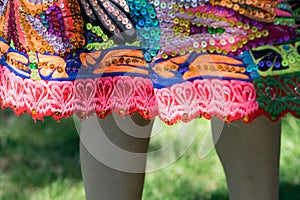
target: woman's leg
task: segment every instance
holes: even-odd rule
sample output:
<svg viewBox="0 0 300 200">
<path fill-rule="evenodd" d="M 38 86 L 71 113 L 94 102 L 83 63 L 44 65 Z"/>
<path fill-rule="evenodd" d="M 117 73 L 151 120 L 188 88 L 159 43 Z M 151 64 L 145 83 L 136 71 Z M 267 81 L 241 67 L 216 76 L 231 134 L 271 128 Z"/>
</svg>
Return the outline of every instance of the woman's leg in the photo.
<svg viewBox="0 0 300 200">
<path fill-rule="evenodd" d="M 281 122 L 272 123 L 265 117 L 261 117 L 249 124 L 245 124 L 240 121 L 224 125 L 220 138 L 216 138 L 218 130 L 217 124 L 220 123 L 219 119 L 212 119 L 212 128 L 214 140 L 217 141 L 216 146 L 216 150 L 225 171 L 229 192 L 230 200 L 278 200 L 279 176 L 280 139 L 281 137 Z"/>
<path fill-rule="evenodd" d="M 125 121 L 120 117 L 111 115 L 102 120 L 87 119 L 82 125 L 80 138 L 81 136 L 80 151 L 82 172 L 86 195 L 87 200 L 140 200 L 142 196 L 146 158 L 147 150 L 152 127 L 152 122 L 144 119 L 137 113 L 131 116 L 127 116 Z M 129 159 L 126 158 L 126 152 L 129 156 L 132 153 L 136 153 L 140 155 Z M 132 123 L 127 123 L 128 119 Z M 113 150 L 109 148 L 113 146 Z"/>
</svg>

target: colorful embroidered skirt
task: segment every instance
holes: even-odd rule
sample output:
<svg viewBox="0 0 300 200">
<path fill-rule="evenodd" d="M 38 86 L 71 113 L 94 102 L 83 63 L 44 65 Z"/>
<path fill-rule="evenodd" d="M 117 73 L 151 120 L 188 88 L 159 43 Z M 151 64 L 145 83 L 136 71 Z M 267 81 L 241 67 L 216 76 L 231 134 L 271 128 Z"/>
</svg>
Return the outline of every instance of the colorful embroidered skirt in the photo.
<svg viewBox="0 0 300 200">
<path fill-rule="evenodd" d="M 17 115 L 27 112 L 35 119 L 41 119 L 45 116 L 53 116 L 56 120 L 76 114 L 83 118 L 94 112 L 102 119 L 113 111 L 123 116 L 137 111 L 145 118 L 153 119 L 157 115 L 169 125 L 179 121 L 189 121 L 196 117 L 203 117 L 209 119 L 215 115 L 227 121 L 242 120 L 249 122 L 262 114 L 274 121 L 288 113 L 300 118 L 300 2 L 295 0 L 117 0 L 0 0 L 0 98 L 2 107 L 11 107 Z"/>
</svg>

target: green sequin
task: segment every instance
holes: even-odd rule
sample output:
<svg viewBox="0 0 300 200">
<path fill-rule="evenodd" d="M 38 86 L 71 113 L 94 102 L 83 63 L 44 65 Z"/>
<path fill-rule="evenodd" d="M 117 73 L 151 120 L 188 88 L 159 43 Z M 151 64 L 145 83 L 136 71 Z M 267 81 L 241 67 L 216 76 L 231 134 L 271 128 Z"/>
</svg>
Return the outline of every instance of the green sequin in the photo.
<svg viewBox="0 0 300 200">
<path fill-rule="evenodd" d="M 38 68 L 37 63 L 30 63 L 29 66 L 30 69 L 37 69 Z"/>
<path fill-rule="evenodd" d="M 213 35 L 216 34 L 223 34 L 225 31 L 226 30 L 220 27 L 216 28 L 210 27 L 207 29 L 208 33 L 209 33 Z"/>
<path fill-rule="evenodd" d="M 86 26 L 87 30 L 91 30 L 93 26 L 92 25 L 91 23 L 87 23 Z"/>
</svg>

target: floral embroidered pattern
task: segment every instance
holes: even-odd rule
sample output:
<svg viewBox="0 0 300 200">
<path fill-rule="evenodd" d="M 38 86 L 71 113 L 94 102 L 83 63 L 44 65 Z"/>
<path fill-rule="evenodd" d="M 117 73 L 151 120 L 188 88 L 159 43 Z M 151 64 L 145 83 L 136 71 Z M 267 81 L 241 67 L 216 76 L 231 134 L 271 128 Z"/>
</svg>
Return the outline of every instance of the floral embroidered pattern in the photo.
<svg viewBox="0 0 300 200">
<path fill-rule="evenodd" d="M 34 119 L 41 119 L 45 116 L 51 116 L 58 120 L 64 117 L 70 116 L 74 113 L 83 118 L 94 112 L 100 117 L 103 118 L 112 112 L 114 112 L 122 116 L 138 111 L 144 118 L 153 119 L 156 115 L 169 124 L 173 124 L 180 120 L 185 121 L 189 121 L 196 117 L 203 117 L 209 119 L 215 115 L 226 121 L 232 121 L 240 119 L 248 123 L 257 117 L 263 114 L 267 116 L 272 120 L 276 120 L 285 113 L 290 112 L 299 118 L 300 95 L 299 74 L 295 74 L 292 78 L 288 75 L 276 78 L 272 77 L 257 79 L 254 90 L 252 83 L 241 81 L 213 79 L 196 80 L 191 82 L 187 82 L 160 89 L 154 89 L 150 79 L 139 77 L 119 76 L 113 77 L 104 77 L 96 79 L 81 79 L 74 81 L 36 81 L 29 79 L 24 79 L 11 72 L 5 67 L 1 65 L 0 72 L 1 79 L 0 84 L 0 98 L 2 107 L 11 107 L 17 115 L 27 112 L 32 115 Z"/>
<path fill-rule="evenodd" d="M 257 91 L 257 101 L 260 107 L 265 110 L 268 114 L 270 119 L 275 120 L 279 118 L 283 115 L 289 112 L 293 114 L 294 116 L 299 117 L 300 115 L 300 73 L 299 72 L 292 74 L 286 74 L 278 76 L 271 76 L 258 78 L 254 82 L 255 87 Z"/>
<path fill-rule="evenodd" d="M 151 119 L 157 116 L 170 125 L 180 121 L 189 121 L 196 117 L 204 117 L 208 119 L 216 115 L 226 121 L 242 120 L 248 123 L 260 115 L 266 115 L 272 120 L 277 120 L 288 112 L 300 118 L 299 76 L 300 70 L 300 4 L 295 0 L 268 0 L 256 1 L 234 0 L 201 0 L 197 1 L 179 0 L 105 0 L 101 1 L 85 0 L 80 1 L 74 0 L 41 1 L 37 0 L 0 0 L 0 102 L 2 107 L 11 107 L 18 115 L 27 111 L 35 119 L 41 119 L 45 116 L 52 116 L 57 120 L 75 114 L 84 119 L 94 112 L 102 118 L 114 112 L 122 116 L 138 111 L 144 118 Z"/>
</svg>

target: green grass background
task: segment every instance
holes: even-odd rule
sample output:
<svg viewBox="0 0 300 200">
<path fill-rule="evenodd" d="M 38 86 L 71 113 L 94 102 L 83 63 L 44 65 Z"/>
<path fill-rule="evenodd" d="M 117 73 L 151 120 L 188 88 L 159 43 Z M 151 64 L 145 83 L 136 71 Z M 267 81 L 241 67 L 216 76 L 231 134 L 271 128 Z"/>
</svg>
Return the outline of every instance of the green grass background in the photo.
<svg viewBox="0 0 300 200">
<path fill-rule="evenodd" d="M 81 177 L 78 145 L 79 139 L 75 129 L 73 119 L 64 119 L 59 123 L 50 118 L 46 118 L 44 123 L 40 121 L 34 123 L 30 116 L 24 115 L 17 117 L 9 110 L 0 111 L 0 200 L 84 200 L 84 192 Z M 180 153 L 185 152 L 178 160 L 171 165 L 155 172 L 149 172 L 146 176 L 143 200 L 224 200 L 228 199 L 224 173 L 214 149 L 204 158 L 199 158 L 200 145 L 210 123 L 204 120 L 198 119 L 200 126 L 197 130 L 198 134 L 186 151 L 180 151 L 184 148 L 182 144 L 189 141 L 174 140 L 174 133 L 179 130 L 180 126 L 165 127 L 161 129 L 161 124 L 157 124 L 155 129 L 158 134 L 152 138 L 150 145 L 150 151 L 158 149 L 169 142 L 174 141 L 174 148 L 168 153 L 149 160 L 147 164 L 155 166 L 165 156 L 177 157 Z M 283 121 L 283 129 L 280 168 L 280 200 L 300 200 L 300 121 L 288 116 Z"/>
</svg>

